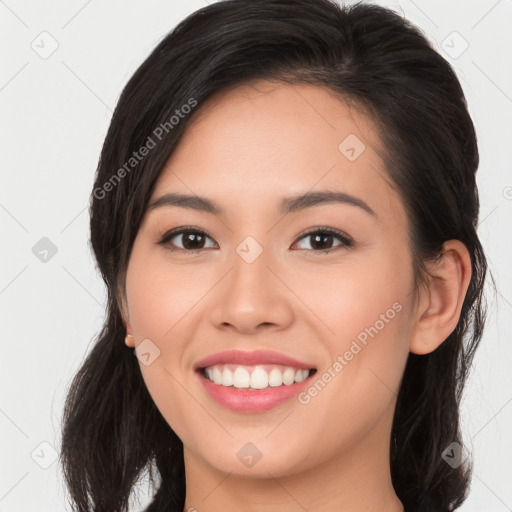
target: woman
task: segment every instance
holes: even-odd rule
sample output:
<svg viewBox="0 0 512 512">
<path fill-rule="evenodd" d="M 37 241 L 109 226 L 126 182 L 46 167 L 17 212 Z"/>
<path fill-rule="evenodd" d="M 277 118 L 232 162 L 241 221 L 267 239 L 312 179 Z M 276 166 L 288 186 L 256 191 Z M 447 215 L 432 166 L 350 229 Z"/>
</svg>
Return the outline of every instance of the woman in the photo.
<svg viewBox="0 0 512 512">
<path fill-rule="evenodd" d="M 121 95 L 103 147 L 91 199 L 91 243 L 108 291 L 108 314 L 96 344 L 71 385 L 63 419 L 62 464 L 73 505 L 78 510 L 126 510 L 132 490 L 145 469 L 157 470 L 158 489 L 147 511 L 285 510 L 435 512 L 457 509 L 467 496 L 470 474 L 459 427 L 459 405 L 464 383 L 484 325 L 482 298 L 487 263 L 476 232 L 479 204 L 475 178 L 479 158 L 475 134 L 462 89 L 451 67 L 406 20 L 386 8 L 362 4 L 342 7 L 328 0 L 228 0 L 205 7 L 181 22 L 158 46 L 134 74 Z"/>
</svg>

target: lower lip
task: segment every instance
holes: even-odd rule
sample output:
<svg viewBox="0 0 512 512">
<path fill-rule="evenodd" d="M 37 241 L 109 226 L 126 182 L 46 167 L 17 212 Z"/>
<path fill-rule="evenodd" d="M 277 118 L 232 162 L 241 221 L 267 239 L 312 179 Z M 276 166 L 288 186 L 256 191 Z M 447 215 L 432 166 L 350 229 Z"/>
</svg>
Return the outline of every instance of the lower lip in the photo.
<svg viewBox="0 0 512 512">
<path fill-rule="evenodd" d="M 261 412 L 269 410 L 289 400 L 301 392 L 305 387 L 309 386 L 312 375 L 300 382 L 289 385 L 284 385 L 257 390 L 251 390 L 247 388 L 237 388 L 233 386 L 226 386 L 218 385 L 208 379 L 199 371 L 197 373 L 202 385 L 209 395 L 221 405 L 229 409 L 240 412 Z"/>
</svg>

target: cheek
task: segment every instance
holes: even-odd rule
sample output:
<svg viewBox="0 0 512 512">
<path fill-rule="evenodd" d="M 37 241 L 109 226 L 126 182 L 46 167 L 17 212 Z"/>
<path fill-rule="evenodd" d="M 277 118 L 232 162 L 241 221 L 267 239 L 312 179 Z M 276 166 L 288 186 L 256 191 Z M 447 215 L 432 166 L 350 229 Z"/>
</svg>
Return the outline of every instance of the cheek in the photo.
<svg viewBox="0 0 512 512">
<path fill-rule="evenodd" d="M 157 343 L 169 338 L 176 330 L 181 330 L 188 320 L 187 315 L 199 301 L 204 292 L 201 276 L 189 271 L 185 272 L 178 266 L 166 263 L 165 256 L 156 251 L 145 251 L 135 243 L 128 268 L 126 282 L 126 290 L 130 313 L 130 319 L 136 339 L 151 338 Z"/>
<path fill-rule="evenodd" d="M 323 329 L 323 339 L 333 363 L 337 361 L 338 365 L 330 371 L 336 375 L 334 387 L 341 398 L 331 398 L 348 409 L 364 407 L 380 409 L 398 390 L 409 349 L 411 296 L 409 292 L 412 282 L 412 270 L 407 259 L 407 251 L 401 257 L 382 251 L 378 257 L 354 261 L 353 265 L 345 267 L 338 272 L 326 269 L 321 273 L 315 273 L 315 286 L 308 289 L 303 285 L 299 292 L 312 311 L 316 313 L 328 330 Z"/>
<path fill-rule="evenodd" d="M 341 264 L 319 265 L 315 268 L 305 268 L 286 277 L 290 287 L 314 315 L 311 320 L 326 327 L 324 338 L 333 349 L 344 348 L 346 343 L 376 323 L 379 331 L 388 330 L 389 323 L 395 323 L 400 313 L 396 310 L 406 306 L 405 302 L 409 300 L 407 296 L 411 285 L 412 275 L 406 255 L 397 255 L 385 250 L 376 251 L 372 254 L 365 254 L 363 258 L 356 254 L 350 256 Z"/>
<path fill-rule="evenodd" d="M 188 439 L 189 421 L 198 411 L 190 407 L 190 396 L 183 392 L 180 361 L 187 342 L 187 331 L 192 333 L 193 327 L 189 322 L 193 319 L 191 308 L 197 303 L 203 292 L 188 278 L 183 277 L 183 272 L 169 272 L 170 266 L 163 264 L 161 259 L 154 258 L 135 244 L 132 253 L 127 271 L 126 290 L 130 313 L 130 319 L 137 346 L 149 339 L 152 344 L 147 345 L 151 359 L 150 364 L 139 363 L 141 373 L 148 391 L 157 407 L 171 427 L 182 440 Z M 187 414 L 177 414 L 176 411 L 187 411 Z"/>
</svg>

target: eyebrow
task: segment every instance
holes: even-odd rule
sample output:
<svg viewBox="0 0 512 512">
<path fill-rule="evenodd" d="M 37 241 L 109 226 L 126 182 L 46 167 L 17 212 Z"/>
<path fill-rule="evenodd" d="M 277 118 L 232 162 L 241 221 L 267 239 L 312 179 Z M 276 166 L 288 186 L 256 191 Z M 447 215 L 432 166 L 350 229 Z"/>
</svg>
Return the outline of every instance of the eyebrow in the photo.
<svg viewBox="0 0 512 512">
<path fill-rule="evenodd" d="M 282 214 L 292 213 L 319 205 L 336 203 L 340 203 L 358 207 L 371 215 L 376 216 L 374 210 L 368 206 L 368 204 L 361 199 L 346 193 L 345 192 L 323 191 L 311 192 L 282 199 L 278 210 Z M 208 198 L 196 195 L 192 195 L 173 193 L 168 193 L 161 196 L 149 204 L 148 210 L 152 210 L 166 206 L 176 206 L 184 208 L 188 208 L 221 216 L 225 214 L 224 210 Z"/>
</svg>

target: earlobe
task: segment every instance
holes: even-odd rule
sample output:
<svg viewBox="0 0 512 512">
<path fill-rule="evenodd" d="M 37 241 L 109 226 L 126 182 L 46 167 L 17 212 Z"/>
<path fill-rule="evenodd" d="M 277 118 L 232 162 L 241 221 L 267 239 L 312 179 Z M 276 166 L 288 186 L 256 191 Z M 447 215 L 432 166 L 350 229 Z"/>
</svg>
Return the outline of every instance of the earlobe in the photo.
<svg viewBox="0 0 512 512">
<path fill-rule="evenodd" d="M 129 320 L 125 319 L 124 321 L 126 329 L 125 342 L 125 344 L 129 347 L 134 348 L 134 340 L 132 328 Z"/>
<path fill-rule="evenodd" d="M 125 318 L 124 317 L 124 322 L 126 330 L 125 340 L 125 344 L 129 347 L 134 348 L 134 342 L 133 331 L 129 320 Z"/>
<path fill-rule="evenodd" d="M 123 299 L 121 298 L 118 302 L 120 312 L 126 329 L 125 344 L 130 347 L 134 348 L 134 340 L 132 327 L 129 318 L 128 308 Z"/>
<path fill-rule="evenodd" d="M 419 306 L 416 311 L 417 316 L 410 343 L 410 352 L 420 355 L 430 353 L 440 346 L 456 327 L 459 320 L 462 307 L 471 278 L 471 261 L 469 253 L 463 243 L 458 240 L 449 240 L 443 244 L 443 255 L 428 268 L 431 274 L 428 278 L 426 286 L 421 292 Z"/>
<path fill-rule="evenodd" d="M 125 337 L 125 343 L 128 347 L 133 348 L 135 347 L 134 342 L 134 338 L 131 334 L 127 334 Z"/>
</svg>

